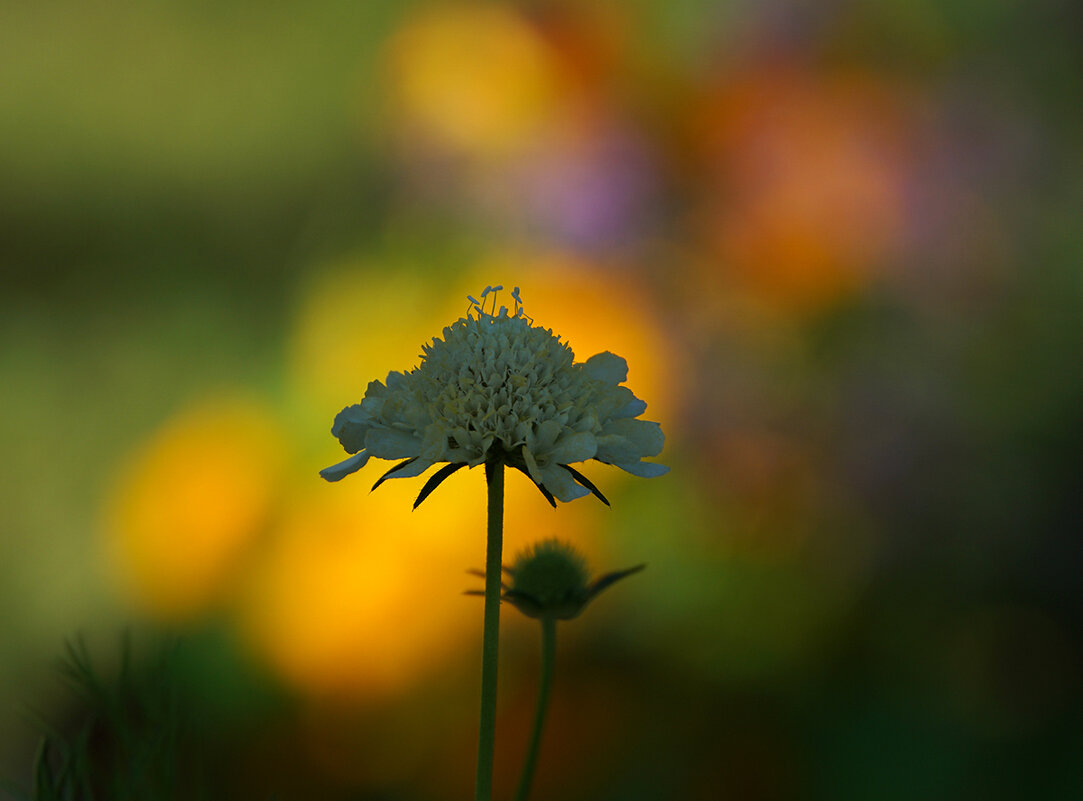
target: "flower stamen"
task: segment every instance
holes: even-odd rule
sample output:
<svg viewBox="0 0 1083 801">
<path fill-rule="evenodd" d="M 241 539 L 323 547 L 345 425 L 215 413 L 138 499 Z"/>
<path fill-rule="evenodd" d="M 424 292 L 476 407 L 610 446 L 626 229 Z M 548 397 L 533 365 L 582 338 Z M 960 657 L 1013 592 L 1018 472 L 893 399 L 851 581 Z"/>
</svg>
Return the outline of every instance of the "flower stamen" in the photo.
<svg viewBox="0 0 1083 801">
<path fill-rule="evenodd" d="M 495 317 L 502 316 L 506 310 L 502 307 L 500 314 L 497 314 L 497 293 L 503 289 L 503 285 L 498 285 L 494 286 L 487 286 L 482 293 L 482 300 L 484 300 L 491 292 L 493 296 L 492 300 L 493 306 L 493 310 L 489 316 Z"/>
<path fill-rule="evenodd" d="M 513 289 L 511 294 L 515 305 L 514 318 L 525 318 L 532 327 L 534 323 L 533 318 L 525 314 L 525 307 L 523 304 L 520 294 L 520 289 L 517 285 Z"/>
</svg>

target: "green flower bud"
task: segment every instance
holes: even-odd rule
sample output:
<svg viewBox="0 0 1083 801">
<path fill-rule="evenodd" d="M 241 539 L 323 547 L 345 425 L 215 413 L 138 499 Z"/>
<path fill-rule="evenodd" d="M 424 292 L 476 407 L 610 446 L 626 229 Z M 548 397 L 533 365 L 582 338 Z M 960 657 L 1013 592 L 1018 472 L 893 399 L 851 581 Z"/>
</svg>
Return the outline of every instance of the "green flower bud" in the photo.
<svg viewBox="0 0 1083 801">
<path fill-rule="evenodd" d="M 586 559 L 571 546 L 552 539 L 540 542 L 521 553 L 510 568 L 505 568 L 509 581 L 504 583 L 502 598 L 531 618 L 567 620 L 577 617 L 594 597 L 616 581 L 643 569 L 645 565 L 611 573 L 591 581 Z"/>
</svg>

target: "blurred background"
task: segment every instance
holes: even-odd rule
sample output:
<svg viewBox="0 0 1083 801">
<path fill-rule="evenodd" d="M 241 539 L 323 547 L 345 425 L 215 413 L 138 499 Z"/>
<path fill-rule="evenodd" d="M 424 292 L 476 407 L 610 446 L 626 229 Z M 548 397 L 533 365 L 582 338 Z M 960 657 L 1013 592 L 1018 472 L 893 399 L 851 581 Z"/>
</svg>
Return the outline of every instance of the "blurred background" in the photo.
<svg viewBox="0 0 1083 801">
<path fill-rule="evenodd" d="M 561 626 L 554 701 L 533 797 L 571 800 L 1083 798 L 1079 455 L 1083 441 L 1082 13 L 1075 3 L 630 0 L 592 3 L 120 2 L 41 2 L 0 10 L 0 442 L 0 777 L 29 793 L 39 739 L 53 731 L 45 772 L 61 770 L 65 744 L 91 756 L 97 797 L 437 800 L 470 797 L 475 759 L 481 607 L 469 569 L 484 566 L 482 471 L 461 471 L 412 513 L 421 478 L 370 488 L 385 464 L 330 486 L 316 472 L 344 456 L 329 430 L 334 415 L 390 369 L 405 369 L 486 284 L 520 285 L 528 314 L 569 341 L 580 360 L 607 349 L 628 358 L 630 385 L 665 431 L 667 476 L 647 481 L 587 465 L 613 509 L 586 498 L 553 511 L 523 478 L 508 476 L 506 562 L 527 542 L 557 535 L 584 550 L 598 574 L 646 561 L 649 569 L 603 595 L 581 619 Z M 510 798 L 527 738 L 537 677 L 537 625 L 504 608 L 496 789 Z"/>
</svg>

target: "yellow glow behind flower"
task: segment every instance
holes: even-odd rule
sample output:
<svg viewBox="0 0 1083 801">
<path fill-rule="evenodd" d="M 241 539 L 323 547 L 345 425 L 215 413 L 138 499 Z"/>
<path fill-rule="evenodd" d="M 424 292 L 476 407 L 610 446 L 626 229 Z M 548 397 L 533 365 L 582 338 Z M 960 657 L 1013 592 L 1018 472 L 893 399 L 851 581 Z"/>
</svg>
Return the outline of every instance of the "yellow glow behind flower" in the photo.
<svg viewBox="0 0 1083 801">
<path fill-rule="evenodd" d="M 225 600 L 252 652 L 285 681 L 306 694 L 368 698 L 398 694 L 473 653 L 480 638 L 481 603 L 461 593 L 480 584 L 465 571 L 485 565 L 484 471 L 467 469 L 452 477 L 415 512 L 409 509 L 421 485 L 417 482 L 388 482 L 373 494 L 368 489 L 387 466 L 374 462 L 352 484 L 326 485 L 308 468 L 284 470 L 284 434 L 265 408 L 241 402 L 214 400 L 175 417 L 141 447 L 121 476 L 109 505 L 108 545 L 128 594 L 150 615 L 170 622 L 190 619 Z M 462 304 L 444 316 L 431 310 L 448 302 L 444 292 L 437 299 L 424 282 L 358 270 L 326 274 L 313 285 L 301 312 L 290 359 L 290 375 L 304 405 L 336 402 L 384 370 L 415 363 L 421 346 Z M 592 558 L 604 560 L 593 534 L 610 510 L 583 503 L 554 512 L 529 480 L 517 474 L 507 483 L 505 545 L 509 554 L 540 538 L 558 536 L 576 543 Z M 328 437 L 328 455 L 338 449 Z"/>
<path fill-rule="evenodd" d="M 419 488 L 414 482 L 388 482 L 372 493 L 369 488 L 381 470 L 365 468 L 357 481 L 331 485 L 316 480 L 300 493 L 271 536 L 271 542 L 242 595 L 240 626 L 250 648 L 292 686 L 320 696 L 367 698 L 395 695 L 448 668 L 450 662 L 474 655 L 480 635 L 481 603 L 462 593 L 480 582 L 465 571 L 485 564 L 484 478 L 482 469 L 455 474 L 416 511 L 409 508 Z M 505 547 L 510 553 L 540 536 L 558 533 L 583 541 L 591 513 L 562 510 L 558 517 L 528 480 L 508 482 Z M 588 541 L 583 550 L 594 554 L 597 546 Z"/>
<path fill-rule="evenodd" d="M 312 283 L 301 303 L 289 348 L 288 368 L 292 386 L 314 404 L 336 409 L 341 405 L 342 398 L 362 395 L 369 381 L 418 362 L 422 343 L 447 322 L 433 311 L 436 303 L 427 281 L 405 271 L 365 269 L 361 266 L 325 273 Z"/>
<path fill-rule="evenodd" d="M 596 266 L 562 253 L 508 253 L 494 254 L 463 280 L 461 294 L 498 277 L 506 286 L 519 285 L 526 302 L 526 309 L 537 325 L 550 328 L 572 347 L 577 361 L 584 361 L 594 354 L 610 351 L 623 357 L 629 365 L 628 387 L 639 397 L 648 400 L 647 419 L 660 421 L 668 436 L 673 436 L 677 419 L 673 412 L 682 392 L 679 376 L 685 374 L 679 353 L 667 338 L 644 291 L 632 279 L 616 274 L 602 274 Z"/>
<path fill-rule="evenodd" d="M 134 454 L 120 473 L 106 505 L 106 546 L 125 593 L 143 610 L 156 618 L 182 621 L 197 615 L 229 593 L 240 559 L 266 524 L 278 489 L 285 448 L 280 435 L 268 412 L 257 404 L 236 400 L 209 401 L 170 420 Z"/>
<path fill-rule="evenodd" d="M 435 527 L 424 513 L 396 517 L 388 505 L 398 500 L 403 510 L 410 507 L 392 491 L 371 494 L 360 484 L 335 493 L 314 485 L 280 523 L 267 553 L 252 577 L 241 612 L 242 631 L 254 650 L 291 684 L 316 693 L 360 697 L 397 691 L 413 683 L 426 670 L 442 663 L 463 632 L 466 610 L 456 596 L 464 577 L 443 561 L 463 561 L 454 557 L 455 541 L 444 534 L 458 530 L 461 504 L 441 510 L 452 518 Z"/>
</svg>

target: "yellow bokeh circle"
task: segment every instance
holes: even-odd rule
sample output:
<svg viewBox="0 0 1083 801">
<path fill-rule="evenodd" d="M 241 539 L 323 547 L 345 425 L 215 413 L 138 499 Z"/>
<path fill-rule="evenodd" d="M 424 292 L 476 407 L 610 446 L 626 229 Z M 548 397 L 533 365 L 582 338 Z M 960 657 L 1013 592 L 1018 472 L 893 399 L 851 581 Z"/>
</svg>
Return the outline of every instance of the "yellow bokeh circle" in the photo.
<svg viewBox="0 0 1083 801">
<path fill-rule="evenodd" d="M 392 37 L 386 59 L 387 81 L 395 116 L 407 127 L 444 146 L 476 156 L 498 155 L 527 144 L 548 116 L 560 91 L 555 54 L 522 17 L 499 5 L 467 4 L 457 6 L 431 7 L 411 19 Z"/>
<path fill-rule="evenodd" d="M 228 595 L 239 564 L 270 518 L 280 483 L 286 450 L 279 430 L 269 411 L 253 401 L 230 399 L 208 400 L 173 417 L 132 454 L 118 473 L 106 502 L 105 525 L 106 546 L 110 564 L 122 593 L 145 614 L 168 621 L 191 619 Z"/>
</svg>

